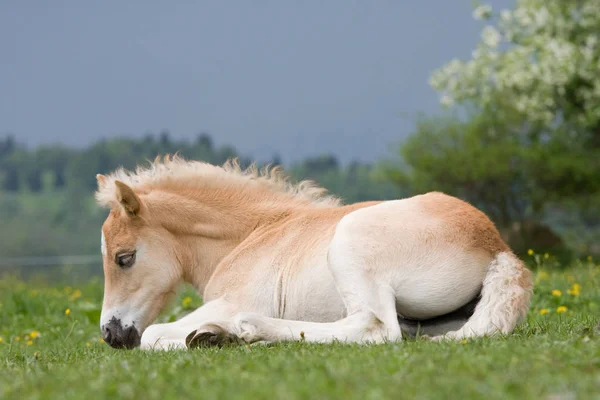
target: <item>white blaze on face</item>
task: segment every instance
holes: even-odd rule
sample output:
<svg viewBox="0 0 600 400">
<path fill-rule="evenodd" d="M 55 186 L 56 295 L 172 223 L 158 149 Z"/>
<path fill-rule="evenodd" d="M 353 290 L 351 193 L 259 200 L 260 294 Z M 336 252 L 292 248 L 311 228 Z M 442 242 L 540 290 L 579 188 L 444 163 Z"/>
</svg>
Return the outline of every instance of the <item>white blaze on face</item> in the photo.
<svg viewBox="0 0 600 400">
<path fill-rule="evenodd" d="M 101 252 L 102 256 L 106 256 L 106 246 L 105 237 L 103 231 L 101 231 Z"/>
<path fill-rule="evenodd" d="M 100 322 L 101 327 L 108 324 L 114 318 L 120 322 L 122 327 L 125 329 L 133 325 L 140 330 L 140 322 L 144 320 L 144 317 L 147 311 L 144 303 L 137 297 L 146 298 L 148 294 L 143 290 L 135 292 L 135 297 L 129 296 L 128 292 L 118 293 L 120 292 L 109 294 L 105 292 L 105 296 L 115 296 L 125 299 L 117 304 L 111 304 L 110 308 L 102 308 Z M 139 243 L 136 250 L 136 263 L 130 268 L 136 268 L 139 263 L 143 260 L 145 253 L 145 246 Z M 104 234 L 102 232 L 101 243 L 101 248 L 103 256 L 107 253 Z M 118 290 L 127 290 L 127 287 L 119 287 Z"/>
</svg>

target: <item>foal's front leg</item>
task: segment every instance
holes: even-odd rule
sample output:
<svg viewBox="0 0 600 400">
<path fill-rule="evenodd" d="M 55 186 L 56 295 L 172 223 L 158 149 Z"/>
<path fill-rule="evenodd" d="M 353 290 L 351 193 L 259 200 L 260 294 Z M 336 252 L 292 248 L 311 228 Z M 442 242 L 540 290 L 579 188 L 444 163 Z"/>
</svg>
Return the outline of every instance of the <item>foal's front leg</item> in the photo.
<svg viewBox="0 0 600 400">
<path fill-rule="evenodd" d="M 224 319 L 230 319 L 240 310 L 237 306 L 222 298 L 218 298 L 205 304 L 189 314 L 178 320 L 172 323 L 156 324 L 150 326 L 142 333 L 140 348 L 144 350 L 163 350 L 176 349 L 180 348 L 185 349 L 187 344 L 186 339 L 191 331 L 199 326 L 202 326 L 210 322 L 220 321 Z"/>
<path fill-rule="evenodd" d="M 329 265 L 339 292 L 346 306 L 347 317 L 334 322 L 322 323 L 287 320 L 268 317 L 256 313 L 240 312 L 229 320 L 222 323 L 214 323 L 199 328 L 197 332 L 192 332 L 187 343 L 190 348 L 235 342 L 256 343 L 254 342 L 306 341 L 323 343 L 337 341 L 357 343 L 378 343 L 401 340 L 401 332 L 396 310 L 395 292 L 385 279 L 367 271 L 365 267 L 368 263 L 360 253 L 353 256 L 352 250 L 362 248 L 358 246 L 346 246 L 345 237 L 338 235 L 332 243 L 328 257 Z"/>
</svg>

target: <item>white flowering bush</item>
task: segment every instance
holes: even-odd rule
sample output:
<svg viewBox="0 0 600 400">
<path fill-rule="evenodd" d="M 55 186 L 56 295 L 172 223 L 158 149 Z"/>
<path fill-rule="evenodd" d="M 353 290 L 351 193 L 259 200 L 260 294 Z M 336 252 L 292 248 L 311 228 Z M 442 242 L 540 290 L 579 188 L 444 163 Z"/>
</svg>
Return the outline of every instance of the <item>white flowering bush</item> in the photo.
<svg viewBox="0 0 600 400">
<path fill-rule="evenodd" d="M 600 0 L 517 0 L 514 9 L 497 11 L 485 3 L 473 9 L 473 18 L 484 23 L 479 40 L 469 60 L 453 59 L 432 74 L 430 84 L 439 91 L 441 103 L 452 113 L 449 118 L 428 117 L 419 121 L 413 134 L 403 142 L 399 150 L 402 165 L 386 165 L 384 169 L 391 180 L 415 193 L 438 190 L 464 198 L 486 211 L 504 232 L 532 223 L 551 227 L 573 251 L 600 255 L 600 115 Z M 521 245 L 541 246 L 522 235 L 514 240 L 513 247 Z M 559 245 L 547 242 L 548 251 L 556 251 Z"/>
<path fill-rule="evenodd" d="M 441 102 L 447 106 L 467 103 L 502 112 L 508 107 L 523 115 L 528 123 L 548 132 L 558 130 L 572 134 L 589 133 L 600 126 L 600 0 L 517 0 L 515 9 L 494 13 L 490 5 L 480 5 L 473 11 L 473 17 L 486 22 L 486 26 L 482 29 L 480 41 L 469 60 L 452 60 L 432 75 L 430 84 L 441 93 Z"/>
</svg>

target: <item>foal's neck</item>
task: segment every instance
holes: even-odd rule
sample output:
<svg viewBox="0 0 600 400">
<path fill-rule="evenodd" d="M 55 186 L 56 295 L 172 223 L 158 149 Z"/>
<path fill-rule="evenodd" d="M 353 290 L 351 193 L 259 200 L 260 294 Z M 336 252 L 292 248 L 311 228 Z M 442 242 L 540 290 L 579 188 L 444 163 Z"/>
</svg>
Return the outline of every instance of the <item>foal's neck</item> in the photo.
<svg viewBox="0 0 600 400">
<path fill-rule="evenodd" d="M 177 249 L 185 281 L 192 284 L 198 291 L 202 292 L 221 261 L 260 227 L 275 223 L 296 211 L 310 206 L 275 195 L 261 196 L 251 193 L 232 193 L 226 190 L 219 190 L 203 193 L 188 193 L 194 196 L 177 197 L 175 205 L 170 205 L 170 225 L 175 229 L 170 229 L 177 237 Z"/>
</svg>

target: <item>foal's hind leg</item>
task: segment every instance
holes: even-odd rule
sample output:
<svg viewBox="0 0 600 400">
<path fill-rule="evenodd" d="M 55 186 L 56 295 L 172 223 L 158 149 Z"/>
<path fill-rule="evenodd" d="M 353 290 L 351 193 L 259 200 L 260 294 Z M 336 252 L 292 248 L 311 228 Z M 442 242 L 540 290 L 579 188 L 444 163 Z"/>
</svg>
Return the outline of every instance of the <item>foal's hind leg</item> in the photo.
<svg viewBox="0 0 600 400">
<path fill-rule="evenodd" d="M 453 339 L 493 335 L 498 333 L 507 334 L 512 332 L 516 326 L 524 320 L 529 309 L 532 291 L 532 274 L 514 254 L 505 252 L 497 255 L 490 264 L 484 280 L 481 295 L 481 299 L 478 303 L 473 314 L 461 328 L 433 338 L 434 340 Z"/>
<path fill-rule="evenodd" d="M 394 292 L 390 285 L 379 276 L 369 245 L 363 242 L 366 239 L 355 236 L 356 229 L 347 226 L 347 217 L 339 223 L 328 253 L 328 265 L 339 293 L 344 302 L 348 316 L 335 322 L 327 323 L 320 323 L 286 320 L 266 317 L 255 313 L 239 313 L 229 324 L 211 324 L 207 329 L 199 328 L 196 336 L 192 335 L 188 343 L 189 347 L 194 347 L 212 344 L 219 337 L 227 337 L 232 334 L 246 343 L 302 340 L 313 342 L 327 342 L 338 341 L 362 343 L 377 343 L 401 340 L 401 333 L 397 317 Z M 206 332 L 211 330 L 212 334 L 207 336 Z"/>
</svg>

